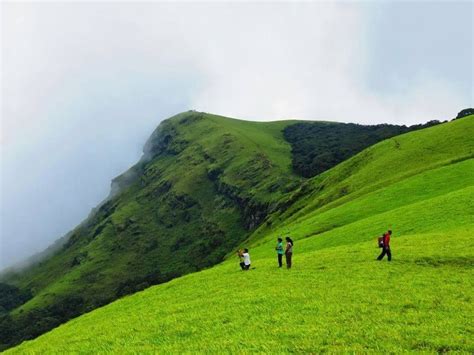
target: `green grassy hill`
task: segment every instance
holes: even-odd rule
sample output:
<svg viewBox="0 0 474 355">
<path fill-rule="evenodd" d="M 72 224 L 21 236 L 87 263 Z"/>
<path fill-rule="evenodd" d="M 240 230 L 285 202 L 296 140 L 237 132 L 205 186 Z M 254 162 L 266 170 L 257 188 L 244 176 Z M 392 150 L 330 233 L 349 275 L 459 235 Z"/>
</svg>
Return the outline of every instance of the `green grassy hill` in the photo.
<svg viewBox="0 0 474 355">
<path fill-rule="evenodd" d="M 110 196 L 91 212 L 90 216 L 36 259 L 29 268 L 0 275 L 0 350 L 39 335 L 74 317 L 109 303 L 123 296 L 217 264 L 243 241 L 251 237 L 258 228 L 272 225 L 276 218 L 318 186 L 301 175 L 295 164 L 311 157 L 311 174 L 324 171 L 375 142 L 418 127 L 388 125 L 366 126 L 342 123 L 286 121 L 261 123 L 244 121 L 199 112 L 189 111 L 175 116 L 162 122 L 145 144 L 143 157 L 137 164 L 113 180 Z"/>
<path fill-rule="evenodd" d="M 10 350 L 14 353 L 37 352 L 76 352 L 99 351 L 130 352 L 153 351 L 269 352 L 372 351 L 380 352 L 427 351 L 436 352 L 455 351 L 474 352 L 473 331 L 474 197 L 474 116 L 469 116 L 452 122 L 391 138 L 374 145 L 322 174 L 293 186 L 292 182 L 298 179 L 291 171 L 287 143 L 280 136 L 284 124 L 255 124 L 255 140 L 248 138 L 247 129 L 241 135 L 263 150 L 272 164 L 262 163 L 262 173 L 275 168 L 280 180 L 268 183 L 259 177 L 252 180 L 254 168 L 242 179 L 242 171 L 253 159 L 248 153 L 230 161 L 235 150 L 225 158 L 212 162 L 205 174 L 217 179 L 224 189 L 229 185 L 251 192 L 246 198 L 267 207 L 267 213 L 239 242 L 250 249 L 254 269 L 242 273 L 233 254 L 218 266 L 188 275 L 124 298 L 73 320 L 42 336 Z M 294 269 L 277 269 L 274 247 L 276 236 L 290 234 L 295 241 Z M 376 246 L 376 237 L 389 227 L 394 231 L 392 240 L 393 262 L 374 261 L 380 250 Z M 264 137 L 258 137 L 264 125 L 274 128 Z M 184 192 L 189 185 L 184 178 L 178 185 Z M 198 134 L 185 139 L 213 139 Z M 221 141 L 215 148 L 226 153 Z M 238 121 L 228 121 L 236 125 L 232 130 L 238 132 Z M 191 255 L 199 260 L 208 254 Z M 275 184 L 281 187 L 270 193 Z"/>
<path fill-rule="evenodd" d="M 196 112 L 187 112 L 164 121 L 146 143 L 142 160 L 113 181 L 111 196 L 92 212 L 88 219 L 71 232 L 58 250 L 24 271 L 4 275 L 1 280 L 35 296 L 28 301 L 4 315 L 0 310 L 0 338 L 3 345 L 13 344 L 25 338 L 32 338 L 73 317 L 108 303 L 124 295 L 218 263 L 256 228 L 283 196 L 296 187 L 302 179 L 292 172 L 290 146 L 284 139 L 282 131 L 286 122 L 270 123 L 248 122 Z"/>
</svg>

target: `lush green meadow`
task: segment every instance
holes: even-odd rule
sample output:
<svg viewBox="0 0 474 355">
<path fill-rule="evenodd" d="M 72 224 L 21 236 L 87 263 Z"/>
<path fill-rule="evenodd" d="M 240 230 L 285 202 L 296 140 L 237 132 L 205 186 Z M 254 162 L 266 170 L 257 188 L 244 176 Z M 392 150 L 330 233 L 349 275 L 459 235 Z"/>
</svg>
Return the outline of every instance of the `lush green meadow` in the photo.
<svg viewBox="0 0 474 355">
<path fill-rule="evenodd" d="M 266 258 L 254 258 L 255 269 L 245 272 L 239 271 L 235 261 L 154 287 L 73 320 L 48 334 L 13 349 L 11 353 L 40 352 L 139 352 L 154 351 L 179 353 L 200 351 L 221 352 L 318 352 L 326 350 L 337 352 L 362 351 L 396 352 L 410 350 L 474 352 L 472 317 L 473 257 L 472 227 L 442 233 L 436 232 L 412 235 L 395 236 L 393 241 L 394 259 L 391 263 L 374 261 L 378 252 L 373 241 L 297 254 L 293 270 L 278 269 L 271 251 L 266 251 Z M 304 242 L 296 243 L 296 250 L 303 249 Z"/>
<path fill-rule="evenodd" d="M 473 303 L 474 279 L 474 121 L 471 117 L 389 139 L 373 146 L 332 169 L 305 182 L 301 188 L 283 197 L 293 203 L 289 209 L 275 212 L 241 245 L 249 247 L 254 268 L 247 272 L 240 271 L 236 255 L 231 255 L 220 265 L 152 287 L 77 318 L 35 339 L 8 351 L 12 353 L 45 352 L 244 352 L 394 352 L 413 351 L 474 353 Z M 295 241 L 294 267 L 290 270 L 278 269 L 274 249 L 276 236 L 290 234 Z M 376 246 L 376 237 L 389 228 L 393 229 L 392 246 L 393 262 L 375 260 L 380 251 Z M 284 172 L 289 160 L 279 161 L 277 154 L 271 161 Z M 231 169 L 222 178 L 232 176 Z"/>
</svg>

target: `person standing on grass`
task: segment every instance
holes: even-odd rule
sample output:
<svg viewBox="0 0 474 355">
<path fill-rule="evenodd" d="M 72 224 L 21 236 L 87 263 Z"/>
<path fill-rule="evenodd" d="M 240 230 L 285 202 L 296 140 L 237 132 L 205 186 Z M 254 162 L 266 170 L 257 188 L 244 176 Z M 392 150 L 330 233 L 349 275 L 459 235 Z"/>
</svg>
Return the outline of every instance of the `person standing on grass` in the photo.
<svg viewBox="0 0 474 355">
<path fill-rule="evenodd" d="M 281 269 L 282 265 L 282 260 L 284 252 L 283 245 L 282 240 L 283 242 L 282 238 L 279 237 L 277 240 L 277 244 L 275 250 L 277 251 L 278 263 L 278 264 Z"/>
<path fill-rule="evenodd" d="M 377 260 L 381 261 L 384 257 L 386 254 L 388 258 L 388 261 L 391 261 L 391 254 L 390 243 L 390 239 L 392 232 L 393 231 L 389 230 L 383 235 L 383 247 L 382 252 L 377 259 Z"/>
<path fill-rule="evenodd" d="M 290 269 L 292 265 L 292 261 L 293 247 L 294 244 L 292 239 L 290 237 L 286 237 L 286 246 L 285 253 L 286 259 L 287 269 Z"/>
<path fill-rule="evenodd" d="M 244 266 L 243 270 L 247 271 L 248 270 L 250 269 L 251 264 L 250 257 L 248 249 L 244 249 L 244 253 L 242 254 L 244 261 Z"/>
</svg>

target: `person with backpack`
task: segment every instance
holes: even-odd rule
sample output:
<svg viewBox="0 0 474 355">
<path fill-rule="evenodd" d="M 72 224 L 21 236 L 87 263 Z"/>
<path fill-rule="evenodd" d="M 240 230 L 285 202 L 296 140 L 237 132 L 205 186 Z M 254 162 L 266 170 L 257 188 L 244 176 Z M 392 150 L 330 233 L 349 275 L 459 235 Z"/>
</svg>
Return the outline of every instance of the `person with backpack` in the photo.
<svg viewBox="0 0 474 355">
<path fill-rule="evenodd" d="M 243 256 L 244 264 L 243 270 L 248 271 L 250 268 L 251 264 L 250 257 L 248 249 L 244 249 L 244 251 L 242 255 Z"/>
<path fill-rule="evenodd" d="M 290 269 L 292 265 L 292 261 L 293 247 L 294 244 L 292 239 L 290 237 L 286 237 L 286 246 L 285 253 L 286 259 L 287 269 Z"/>
<path fill-rule="evenodd" d="M 391 259 L 390 239 L 390 238 L 392 234 L 392 230 L 388 230 L 380 239 L 379 237 L 379 247 L 382 247 L 382 252 L 377 259 L 377 260 L 381 261 L 384 257 L 386 254 L 389 262 Z"/>
<path fill-rule="evenodd" d="M 281 237 L 280 236 L 277 240 L 277 244 L 275 250 L 277 251 L 278 263 L 278 264 L 281 269 L 282 265 L 282 259 L 284 252 L 282 241 L 283 241 Z"/>
</svg>

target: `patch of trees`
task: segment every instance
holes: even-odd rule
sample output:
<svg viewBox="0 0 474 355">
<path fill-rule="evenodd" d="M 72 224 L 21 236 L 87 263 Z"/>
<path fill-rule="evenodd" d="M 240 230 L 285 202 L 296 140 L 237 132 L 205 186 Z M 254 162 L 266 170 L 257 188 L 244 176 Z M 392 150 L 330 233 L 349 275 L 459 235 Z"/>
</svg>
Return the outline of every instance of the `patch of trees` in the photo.
<svg viewBox="0 0 474 355">
<path fill-rule="evenodd" d="M 16 345 L 20 343 L 24 340 L 33 339 L 42 334 L 56 327 L 62 323 L 85 312 L 85 303 L 82 297 L 78 296 L 70 296 L 62 299 L 47 307 L 39 309 L 34 309 L 24 314 L 20 314 L 14 317 L 9 314 L 0 315 L 0 351 Z"/>
<path fill-rule="evenodd" d="M 169 273 L 163 274 L 158 271 L 149 273 L 149 274 L 143 277 L 138 277 L 129 279 L 120 283 L 119 284 L 116 289 L 116 294 L 117 298 L 143 290 L 151 286 L 163 283 L 171 280 L 181 275 L 177 273 Z"/>
<path fill-rule="evenodd" d="M 109 299 L 99 298 L 87 301 L 79 295 L 70 295 L 54 301 L 54 303 L 44 307 L 32 309 L 27 312 L 13 316 L 6 312 L 0 313 L 0 352 L 16 345 L 25 340 L 33 339 L 42 334 L 47 332 L 63 323 L 84 313 L 109 303 L 117 298 L 143 290 L 153 285 L 166 282 L 181 275 L 178 273 L 169 272 L 163 274 L 158 271 L 150 273 L 143 277 L 132 278 L 122 282 L 117 286 L 114 299 Z M 0 284 L 0 301 L 5 310 L 10 310 L 15 308 L 31 298 L 31 293 L 20 290 L 16 287 L 4 284 Z"/>
<path fill-rule="evenodd" d="M 29 290 L 22 290 L 15 286 L 4 283 L 0 283 L 0 314 L 5 313 L 13 309 L 14 309 L 23 304 L 33 297 Z"/>
<path fill-rule="evenodd" d="M 459 119 L 470 115 L 474 115 L 474 108 L 468 108 L 461 110 L 457 115 L 455 119 Z"/>
<path fill-rule="evenodd" d="M 303 122 L 288 126 L 284 130 L 284 137 L 292 145 L 292 163 L 294 171 L 304 177 L 309 178 L 318 175 L 342 162 L 366 148 L 382 140 L 401 134 L 439 124 L 439 121 L 430 121 L 425 124 L 415 125 L 410 127 L 385 124 L 367 126 L 367 125 L 336 123 L 312 122 Z"/>
</svg>

